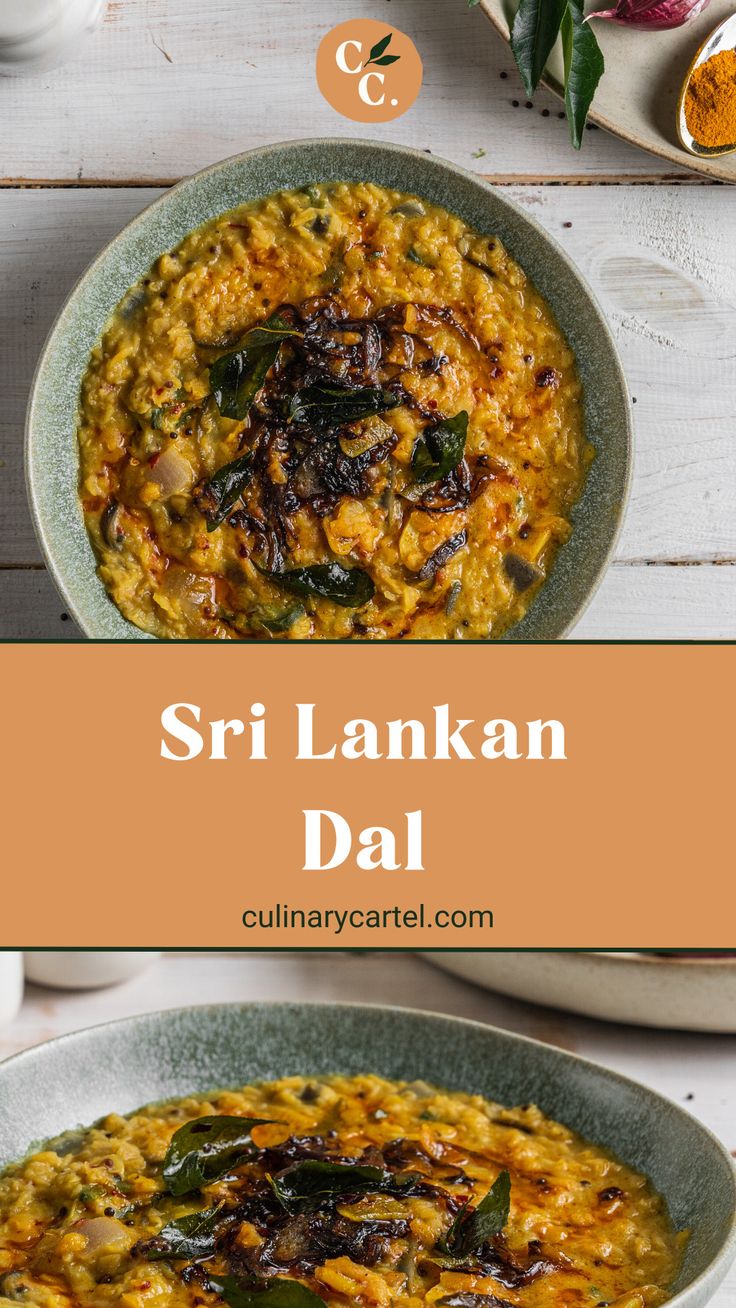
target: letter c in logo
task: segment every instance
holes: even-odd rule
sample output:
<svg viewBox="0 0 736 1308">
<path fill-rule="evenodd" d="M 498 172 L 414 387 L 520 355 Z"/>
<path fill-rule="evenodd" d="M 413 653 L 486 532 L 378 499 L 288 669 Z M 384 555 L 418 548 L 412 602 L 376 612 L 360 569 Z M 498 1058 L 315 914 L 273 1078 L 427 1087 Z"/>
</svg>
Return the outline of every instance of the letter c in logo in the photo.
<svg viewBox="0 0 736 1308">
<path fill-rule="evenodd" d="M 335 57 L 337 66 L 341 72 L 352 75 L 358 74 L 361 70 L 362 50 L 362 42 L 355 40 L 346 40 L 339 45 Z M 347 61 L 347 51 L 351 47 L 357 52 L 359 59 L 357 67 L 351 67 Z"/>
</svg>

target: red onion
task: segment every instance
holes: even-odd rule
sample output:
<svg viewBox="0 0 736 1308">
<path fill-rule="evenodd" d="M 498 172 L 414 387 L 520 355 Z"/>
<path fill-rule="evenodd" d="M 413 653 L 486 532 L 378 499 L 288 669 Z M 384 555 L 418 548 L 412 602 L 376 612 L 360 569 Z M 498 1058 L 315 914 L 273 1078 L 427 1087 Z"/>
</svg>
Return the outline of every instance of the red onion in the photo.
<svg viewBox="0 0 736 1308">
<path fill-rule="evenodd" d="M 614 7 L 591 13 L 587 18 L 601 18 L 611 20 L 620 24 L 643 30 L 669 29 L 678 27 L 695 17 L 705 9 L 710 0 L 618 0 Z"/>
</svg>

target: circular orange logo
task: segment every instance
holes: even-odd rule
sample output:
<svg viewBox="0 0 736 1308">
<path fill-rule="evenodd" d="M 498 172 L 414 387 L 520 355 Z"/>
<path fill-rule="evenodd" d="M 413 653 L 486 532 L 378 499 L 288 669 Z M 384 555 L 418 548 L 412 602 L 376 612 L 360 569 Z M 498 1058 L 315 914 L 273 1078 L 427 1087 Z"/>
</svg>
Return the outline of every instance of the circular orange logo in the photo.
<svg viewBox="0 0 736 1308">
<path fill-rule="evenodd" d="M 378 123 L 391 121 L 406 112 L 414 102 L 421 88 L 423 72 L 421 59 L 412 40 L 399 30 L 374 19 L 356 19 L 337 25 L 323 39 L 318 49 L 316 70 L 319 89 L 330 105 L 345 117 L 364 123 Z"/>
</svg>

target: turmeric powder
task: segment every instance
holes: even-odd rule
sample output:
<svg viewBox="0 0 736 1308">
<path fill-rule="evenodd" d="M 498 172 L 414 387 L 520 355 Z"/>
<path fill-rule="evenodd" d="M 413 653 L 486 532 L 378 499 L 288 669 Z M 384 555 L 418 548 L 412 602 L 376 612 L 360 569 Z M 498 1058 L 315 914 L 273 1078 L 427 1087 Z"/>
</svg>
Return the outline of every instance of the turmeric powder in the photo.
<svg viewBox="0 0 736 1308">
<path fill-rule="evenodd" d="M 736 50 L 728 49 L 715 54 L 695 68 L 689 82 L 685 99 L 685 116 L 688 129 L 696 142 L 707 149 L 736 145 Z"/>
</svg>

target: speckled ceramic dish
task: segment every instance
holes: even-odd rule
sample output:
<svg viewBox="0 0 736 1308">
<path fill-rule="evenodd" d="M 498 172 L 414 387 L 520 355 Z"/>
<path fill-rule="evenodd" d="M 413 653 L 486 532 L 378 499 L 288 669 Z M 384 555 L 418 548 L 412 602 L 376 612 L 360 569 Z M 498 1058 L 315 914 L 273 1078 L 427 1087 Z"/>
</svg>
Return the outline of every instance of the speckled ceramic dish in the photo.
<svg viewBox="0 0 736 1308">
<path fill-rule="evenodd" d="M 424 955 L 439 967 L 477 985 L 527 1001 L 622 1023 L 683 1030 L 736 1033 L 736 957 L 693 957 L 667 956 L 630 952 L 451 952 Z"/>
<path fill-rule="evenodd" d="M 683 1110 L 644 1087 L 568 1053 L 475 1022 L 393 1008 L 308 1004 L 213 1005 L 145 1015 L 69 1035 L 22 1053 L 0 1065 L 0 1166 L 23 1154 L 32 1144 L 112 1111 L 127 1112 L 146 1102 L 291 1074 L 312 1075 L 369 1071 L 395 1079 L 419 1079 L 513 1104 L 534 1101 L 547 1113 L 619 1155 L 624 1161 L 647 1173 L 667 1201 L 675 1226 L 693 1231 L 670 1308 L 701 1308 L 713 1295 L 735 1254 L 736 1175 L 727 1152 L 707 1130 Z"/>
<path fill-rule="evenodd" d="M 584 388 L 587 435 L 597 451 L 583 494 L 573 513 L 573 539 L 560 550 L 551 574 L 526 616 L 510 633 L 510 640 L 558 639 L 568 631 L 594 593 L 613 549 L 628 492 L 631 460 L 631 416 L 625 381 L 609 329 L 587 286 L 564 253 L 540 227 L 496 191 L 466 171 L 416 150 L 364 141 L 318 140 L 283 144 L 243 154 L 209 168 L 173 188 L 129 224 L 87 270 L 58 316 L 39 362 L 28 408 L 26 459 L 30 502 L 43 553 L 69 610 L 88 637 L 105 639 L 146 639 L 145 634 L 125 620 L 108 597 L 95 571 L 95 562 L 78 503 L 76 420 L 79 389 L 90 351 L 122 295 L 158 257 L 203 222 L 239 204 L 285 188 L 297 188 L 320 180 L 368 181 L 416 193 L 455 212 L 477 229 L 497 234 L 549 302 L 576 355 Z"/>
</svg>

